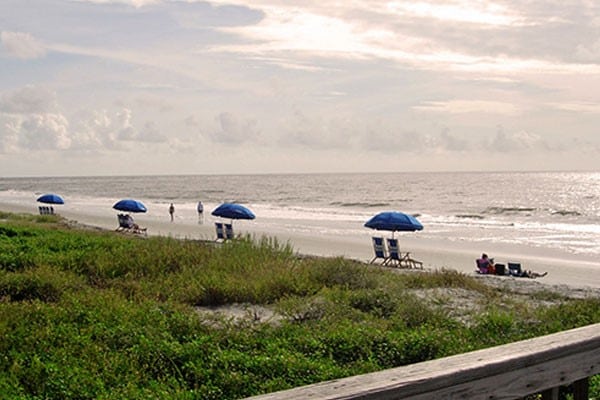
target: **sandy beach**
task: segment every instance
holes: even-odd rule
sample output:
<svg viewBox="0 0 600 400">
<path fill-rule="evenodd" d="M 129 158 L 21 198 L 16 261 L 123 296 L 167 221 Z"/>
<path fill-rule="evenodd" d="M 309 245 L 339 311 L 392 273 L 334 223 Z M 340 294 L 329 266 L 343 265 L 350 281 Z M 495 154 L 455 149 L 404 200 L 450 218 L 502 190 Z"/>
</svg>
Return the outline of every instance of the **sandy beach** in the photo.
<svg viewBox="0 0 600 400">
<path fill-rule="evenodd" d="M 401 251 L 410 251 L 413 257 L 423 262 L 425 270 L 452 269 L 475 276 L 475 260 L 483 250 L 495 258 L 496 262 L 505 263 L 509 261 L 520 262 L 525 269 L 541 272 L 549 272 L 546 277 L 535 279 L 504 277 L 480 277 L 492 281 L 500 279 L 502 284 L 524 285 L 525 281 L 539 285 L 563 286 L 584 289 L 600 289 L 600 262 L 577 256 L 517 245 L 489 246 L 484 249 L 479 248 L 479 244 L 452 241 L 451 239 L 434 241 L 421 239 L 418 235 L 399 235 Z M 365 262 L 371 261 L 373 253 L 370 237 L 375 232 L 366 230 L 364 234 L 337 236 L 302 233 L 289 228 L 290 221 L 271 221 L 267 226 L 259 221 L 234 221 L 235 233 L 243 234 L 248 233 L 257 237 L 264 236 L 276 237 L 283 243 L 288 243 L 300 254 L 323 256 L 341 256 Z M 178 212 L 174 222 L 170 222 L 169 215 L 165 213 L 164 219 L 146 218 L 142 215 L 136 217 L 137 222 L 148 229 L 148 234 L 181 238 L 211 240 L 215 239 L 214 224 L 215 218 L 206 214 L 201 220 L 192 212 L 184 213 Z M 113 231 L 117 226 L 116 212 L 103 214 L 78 211 L 57 207 L 57 211 L 61 216 L 76 222 Z M 37 211 L 30 206 L 7 203 L 0 203 L 0 210 L 18 213 L 33 213 Z"/>
</svg>

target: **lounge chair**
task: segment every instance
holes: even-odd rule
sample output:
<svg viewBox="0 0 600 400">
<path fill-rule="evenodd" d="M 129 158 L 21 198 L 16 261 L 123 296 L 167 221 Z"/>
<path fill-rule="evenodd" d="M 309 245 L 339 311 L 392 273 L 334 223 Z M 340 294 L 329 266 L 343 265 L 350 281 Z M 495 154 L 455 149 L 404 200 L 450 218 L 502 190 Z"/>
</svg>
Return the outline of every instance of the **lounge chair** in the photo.
<svg viewBox="0 0 600 400">
<path fill-rule="evenodd" d="M 372 237 L 372 240 L 374 252 L 374 258 L 370 261 L 371 265 L 375 260 L 380 259 L 381 259 L 384 264 L 388 257 L 385 245 L 385 243 L 382 237 Z"/>
<path fill-rule="evenodd" d="M 225 234 L 225 239 L 230 240 L 234 239 L 234 233 L 232 224 L 224 224 Z"/>
<path fill-rule="evenodd" d="M 401 267 L 414 268 L 423 268 L 423 262 L 412 259 L 409 252 L 402 254 L 399 249 L 398 240 L 393 238 L 387 238 L 387 243 L 389 254 L 388 259 L 383 263 L 386 265 L 391 264 L 395 266 Z"/>
<path fill-rule="evenodd" d="M 519 277 L 523 276 L 523 270 L 522 272 L 521 264 L 519 263 L 508 262 L 507 264 L 510 277 L 511 276 Z"/>
<path fill-rule="evenodd" d="M 215 222 L 216 237 L 216 241 L 224 241 L 225 239 L 225 237 L 223 223 L 219 222 Z"/>
</svg>

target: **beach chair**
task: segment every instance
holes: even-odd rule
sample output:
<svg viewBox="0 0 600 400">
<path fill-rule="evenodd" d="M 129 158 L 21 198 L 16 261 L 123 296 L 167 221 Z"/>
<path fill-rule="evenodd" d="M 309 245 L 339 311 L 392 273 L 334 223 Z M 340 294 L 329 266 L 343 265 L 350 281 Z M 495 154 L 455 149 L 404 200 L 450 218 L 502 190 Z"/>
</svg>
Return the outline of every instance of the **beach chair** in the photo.
<svg viewBox="0 0 600 400">
<path fill-rule="evenodd" d="M 225 234 L 225 238 L 226 240 L 230 240 L 234 239 L 234 233 L 232 224 L 224 224 Z"/>
<path fill-rule="evenodd" d="M 522 268 L 520 263 L 509 262 L 507 263 L 508 269 L 508 271 L 510 276 L 521 277 L 523 274 Z"/>
<path fill-rule="evenodd" d="M 402 254 L 399 249 L 398 240 L 394 238 L 387 238 L 387 244 L 389 255 L 387 259 L 384 263 L 386 265 L 391 264 L 398 267 L 417 268 L 423 268 L 423 262 L 412 259 L 409 252 Z"/>
<path fill-rule="evenodd" d="M 374 261 L 378 259 L 382 259 L 383 264 L 387 259 L 387 254 L 386 250 L 385 243 L 382 237 L 372 237 L 372 241 L 374 253 L 374 258 L 370 261 L 371 265 Z"/>
<path fill-rule="evenodd" d="M 133 220 L 127 217 L 127 215 L 123 214 L 118 214 L 117 216 L 119 225 L 116 229 L 116 231 L 119 231 L 124 232 L 129 231 L 133 229 Z"/>
<path fill-rule="evenodd" d="M 224 241 L 225 239 L 225 237 L 223 223 L 219 222 L 215 222 L 216 237 L 216 241 Z"/>
</svg>

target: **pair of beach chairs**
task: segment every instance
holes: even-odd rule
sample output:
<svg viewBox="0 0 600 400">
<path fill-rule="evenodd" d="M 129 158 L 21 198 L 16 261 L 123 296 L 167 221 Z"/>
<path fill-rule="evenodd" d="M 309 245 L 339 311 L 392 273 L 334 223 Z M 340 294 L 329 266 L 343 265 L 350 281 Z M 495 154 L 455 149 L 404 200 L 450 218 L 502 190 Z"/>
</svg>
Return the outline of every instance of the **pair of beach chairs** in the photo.
<svg viewBox="0 0 600 400">
<path fill-rule="evenodd" d="M 40 215 L 54 215 L 54 208 L 51 206 L 38 206 Z"/>
<path fill-rule="evenodd" d="M 231 223 L 227 223 L 215 222 L 216 237 L 216 241 L 220 241 L 221 242 L 226 240 L 230 240 L 234 239 L 234 234 L 233 227 Z"/>
<path fill-rule="evenodd" d="M 384 237 L 372 237 L 373 248 L 375 254 L 374 258 L 369 262 L 373 264 L 376 260 L 381 259 L 383 265 L 388 265 L 403 268 L 423 268 L 423 263 L 410 257 L 410 252 L 402 253 L 399 248 L 398 239 L 392 238 L 388 238 L 384 241 Z"/>
<path fill-rule="evenodd" d="M 119 225 L 115 231 L 122 232 L 126 232 L 130 233 L 147 235 L 147 228 L 142 228 L 137 224 L 136 224 L 131 216 L 127 214 L 117 214 Z"/>
</svg>

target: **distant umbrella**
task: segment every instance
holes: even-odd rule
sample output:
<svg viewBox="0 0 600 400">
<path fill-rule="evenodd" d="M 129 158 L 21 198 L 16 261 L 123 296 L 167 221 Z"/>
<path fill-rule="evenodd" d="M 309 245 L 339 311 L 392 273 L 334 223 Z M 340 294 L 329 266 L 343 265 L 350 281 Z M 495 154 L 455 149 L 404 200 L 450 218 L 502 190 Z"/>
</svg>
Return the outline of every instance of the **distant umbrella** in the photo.
<svg viewBox="0 0 600 400">
<path fill-rule="evenodd" d="M 64 204 L 64 201 L 62 197 L 56 194 L 55 194 L 49 193 L 51 194 L 45 194 L 39 197 L 36 201 L 47 204 Z"/>
<path fill-rule="evenodd" d="M 416 218 L 411 215 L 396 211 L 389 211 L 385 212 L 382 212 L 374 216 L 365 223 L 364 226 L 373 229 L 378 230 L 391 231 L 392 233 L 396 231 L 413 231 L 422 230 L 423 226 Z"/>
<path fill-rule="evenodd" d="M 113 207 L 115 209 L 121 211 L 137 213 L 143 213 L 147 211 L 147 209 L 144 204 L 139 201 L 132 199 L 123 199 L 114 204 Z"/>
<path fill-rule="evenodd" d="M 223 203 L 215 209 L 210 213 L 214 216 L 231 219 L 242 219 L 251 220 L 256 218 L 252 211 L 245 207 L 239 204 L 231 203 Z"/>
</svg>

